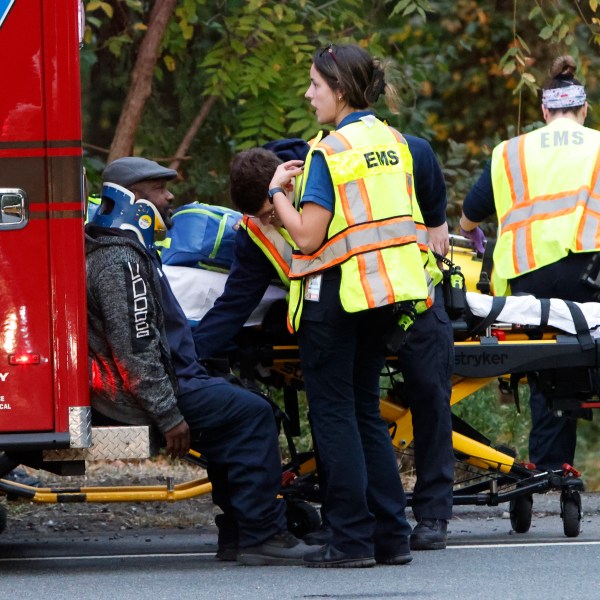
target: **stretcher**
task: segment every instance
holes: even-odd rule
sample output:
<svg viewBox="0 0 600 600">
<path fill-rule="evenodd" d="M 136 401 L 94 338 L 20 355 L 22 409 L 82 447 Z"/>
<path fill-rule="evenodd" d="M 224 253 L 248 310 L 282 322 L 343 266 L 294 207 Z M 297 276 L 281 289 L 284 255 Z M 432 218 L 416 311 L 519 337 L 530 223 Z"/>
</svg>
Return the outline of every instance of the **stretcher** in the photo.
<svg viewBox="0 0 600 600">
<path fill-rule="evenodd" d="M 473 325 L 461 320 L 455 323 L 455 363 L 451 402 L 453 406 L 492 382 L 515 383 L 530 371 L 538 371 L 544 390 L 554 410 L 600 408 L 598 366 L 599 347 L 597 340 L 579 331 L 571 334 L 536 324 L 531 325 L 491 323 L 473 335 Z M 315 459 L 312 452 L 296 452 L 294 440 L 300 433 L 300 412 L 298 406 L 298 391 L 304 387 L 296 340 L 285 331 L 285 300 L 281 291 L 270 290 L 267 303 L 252 316 L 261 323 L 244 328 L 238 337 L 239 350 L 233 358 L 240 380 L 268 398 L 269 390 L 282 390 L 283 412 L 277 409 L 288 446 L 289 461 L 283 465 L 281 494 L 288 506 L 288 528 L 300 536 L 316 529 L 321 521 L 316 506 L 321 501 Z M 569 464 L 556 471 L 539 471 L 533 465 L 519 461 L 513 450 L 494 444 L 465 422 L 453 416 L 453 445 L 457 461 L 467 466 L 469 478 L 457 480 L 453 496 L 455 505 L 495 506 L 508 501 L 512 528 L 521 534 L 529 530 L 532 518 L 532 494 L 559 491 L 564 534 L 573 538 L 579 534 L 582 511 L 580 493 L 584 488 L 580 474 Z M 117 487 L 37 488 L 0 479 L 0 493 L 12 500 L 24 499 L 38 503 L 173 501 L 183 500 L 210 493 L 209 479 L 202 477 L 193 481 L 178 483 L 168 477 L 165 485 Z M 93 428 L 93 446 L 85 451 L 48 451 L 41 460 L 0 454 L 0 477 L 20 463 L 65 474 L 64 462 L 72 462 L 74 469 L 87 461 L 102 458 L 140 458 L 157 452 L 150 428 L 140 428 L 141 454 L 133 454 L 129 445 L 117 454 L 102 454 L 102 448 L 117 448 L 120 433 L 118 428 Z M 408 452 L 413 436 L 410 412 L 398 391 L 398 369 L 391 355 L 382 377 L 385 393 L 381 402 L 381 413 L 388 423 L 393 444 L 399 454 Z M 452 257 L 466 275 L 467 287 L 474 292 L 482 263 L 470 248 L 455 247 Z M 179 269 L 177 275 L 168 274 L 174 292 L 199 288 Z M 181 300 L 190 320 L 198 320 L 206 309 L 191 309 L 192 299 Z M 186 460 L 203 467 L 203 458 L 192 449 Z M 186 269 L 193 280 L 203 275 L 200 269 Z M 6 514 L 0 509 L 0 532 L 6 524 Z M 222 274 L 212 279 L 223 285 Z M 60 471 L 52 468 L 59 462 L 64 464 Z M 408 505 L 413 500 L 408 492 Z"/>
</svg>

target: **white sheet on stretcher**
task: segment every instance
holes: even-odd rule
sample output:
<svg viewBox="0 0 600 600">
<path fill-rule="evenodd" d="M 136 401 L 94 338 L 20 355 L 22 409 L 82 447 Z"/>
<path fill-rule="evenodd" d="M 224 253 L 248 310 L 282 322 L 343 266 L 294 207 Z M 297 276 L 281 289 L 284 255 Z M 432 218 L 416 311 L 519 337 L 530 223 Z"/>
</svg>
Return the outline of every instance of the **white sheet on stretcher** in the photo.
<svg viewBox="0 0 600 600">
<path fill-rule="evenodd" d="M 523 296 L 508 296 L 504 307 L 495 321 L 500 323 L 526 325 L 539 325 L 541 318 L 541 303 L 535 296 L 527 295 Z M 548 325 L 575 335 L 576 331 L 569 309 L 563 300 L 557 299 L 550 299 L 550 308 Z M 575 303 L 581 310 L 588 324 L 592 337 L 600 337 L 600 331 L 596 328 L 600 327 L 600 303 L 594 302 Z M 467 291 L 467 302 L 473 314 L 479 317 L 486 317 L 491 310 L 493 298 L 492 296 Z"/>
<path fill-rule="evenodd" d="M 180 304 L 187 318 L 194 321 L 200 321 L 223 292 L 228 274 L 189 267 L 163 265 L 163 271 L 166 275 L 173 292 Z M 275 286 L 269 286 L 260 304 L 251 315 L 245 325 L 249 326 L 260 325 L 268 309 L 274 301 L 286 297 L 286 291 Z"/>
</svg>

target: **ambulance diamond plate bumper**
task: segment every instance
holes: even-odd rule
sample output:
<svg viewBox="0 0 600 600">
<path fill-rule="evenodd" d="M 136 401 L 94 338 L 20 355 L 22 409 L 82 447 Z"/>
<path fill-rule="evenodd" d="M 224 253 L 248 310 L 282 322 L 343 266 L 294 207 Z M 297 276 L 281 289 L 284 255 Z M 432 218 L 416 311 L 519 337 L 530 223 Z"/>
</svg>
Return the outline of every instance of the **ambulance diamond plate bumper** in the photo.
<svg viewBox="0 0 600 600">
<path fill-rule="evenodd" d="M 103 460 L 119 460 L 147 458 L 157 453 L 160 445 L 158 437 L 149 426 L 124 426 L 120 427 L 92 427 L 92 445 L 88 448 L 74 448 L 62 450 L 46 450 L 43 455 L 45 461 L 82 460 L 86 461 Z"/>
</svg>

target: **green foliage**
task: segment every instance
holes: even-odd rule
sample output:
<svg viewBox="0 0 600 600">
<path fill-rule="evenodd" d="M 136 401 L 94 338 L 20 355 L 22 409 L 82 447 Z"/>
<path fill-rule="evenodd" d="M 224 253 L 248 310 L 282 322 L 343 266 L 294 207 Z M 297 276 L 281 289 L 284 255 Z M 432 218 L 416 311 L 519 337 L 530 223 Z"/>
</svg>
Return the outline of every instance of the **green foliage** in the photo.
<svg viewBox="0 0 600 600">
<path fill-rule="evenodd" d="M 361 0 L 180 0 L 164 37 L 151 99 L 147 102 L 134 151 L 169 161 L 207 97 L 215 93 L 219 98 L 190 148 L 181 170 L 184 180 L 174 191 L 188 198 L 227 203 L 227 174 L 230 157 L 238 150 L 281 137 L 311 137 L 319 128 L 308 102 L 304 99 L 312 53 L 330 41 L 359 43 L 376 55 L 395 59 L 395 78 L 403 103 L 400 115 L 393 115 L 378 104 L 377 112 L 404 131 L 430 140 L 446 172 L 449 194 L 449 215 L 452 225 L 465 195 L 495 143 L 539 120 L 538 91 L 553 57 L 570 52 L 580 63 L 578 77 L 585 82 L 591 102 L 589 125 L 595 126 L 594 99 L 599 95 L 597 43 L 599 30 L 598 2 L 517 0 L 486 3 L 466 0 L 378 0 L 367 5 Z M 128 86 L 137 49 L 146 30 L 151 3 L 138 0 L 85 0 L 87 23 L 82 57 L 82 77 L 84 101 L 84 131 L 90 171 L 102 164 L 111 141 Z"/>
<path fill-rule="evenodd" d="M 498 385 L 494 383 L 489 385 L 454 405 L 452 409 L 454 414 L 464 420 L 491 441 L 492 446 L 504 445 L 513 448 L 517 451 L 517 460 L 525 462 L 528 458 L 528 439 L 531 422 L 529 406 L 529 393 L 527 385 L 519 385 L 520 407 L 520 412 L 518 412 L 512 397 L 500 393 Z"/>
<path fill-rule="evenodd" d="M 578 434 L 575 465 L 577 469 L 581 471 L 582 475 L 587 491 L 600 491 L 600 422 L 596 417 L 593 421 L 580 420 L 578 424 Z M 599 415 L 594 411 L 595 417 Z"/>
</svg>

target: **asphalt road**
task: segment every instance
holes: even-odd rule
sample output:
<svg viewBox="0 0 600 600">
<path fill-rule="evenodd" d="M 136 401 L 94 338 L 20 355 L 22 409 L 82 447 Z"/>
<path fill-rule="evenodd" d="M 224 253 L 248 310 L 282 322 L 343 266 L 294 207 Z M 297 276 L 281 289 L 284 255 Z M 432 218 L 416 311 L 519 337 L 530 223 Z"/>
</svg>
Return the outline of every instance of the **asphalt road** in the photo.
<svg viewBox="0 0 600 600">
<path fill-rule="evenodd" d="M 216 532 L 210 529 L 182 530 L 141 530 L 75 537 L 58 533 L 19 539 L 0 535 L 0 598 L 25 600 L 42 597 L 49 599 L 160 599 L 255 600 L 335 599 L 339 600 L 420 599 L 468 600 L 472 599 L 535 600 L 562 599 L 597 600 L 600 596 L 600 494 L 583 494 L 582 533 L 574 539 L 563 535 L 558 494 L 535 495 L 532 527 L 526 535 L 512 532 L 505 505 L 500 507 L 457 507 L 449 528 L 449 545 L 446 551 L 414 553 L 414 561 L 406 567 L 376 567 L 372 569 L 309 569 L 301 567 L 246 567 L 214 560 Z"/>
</svg>

